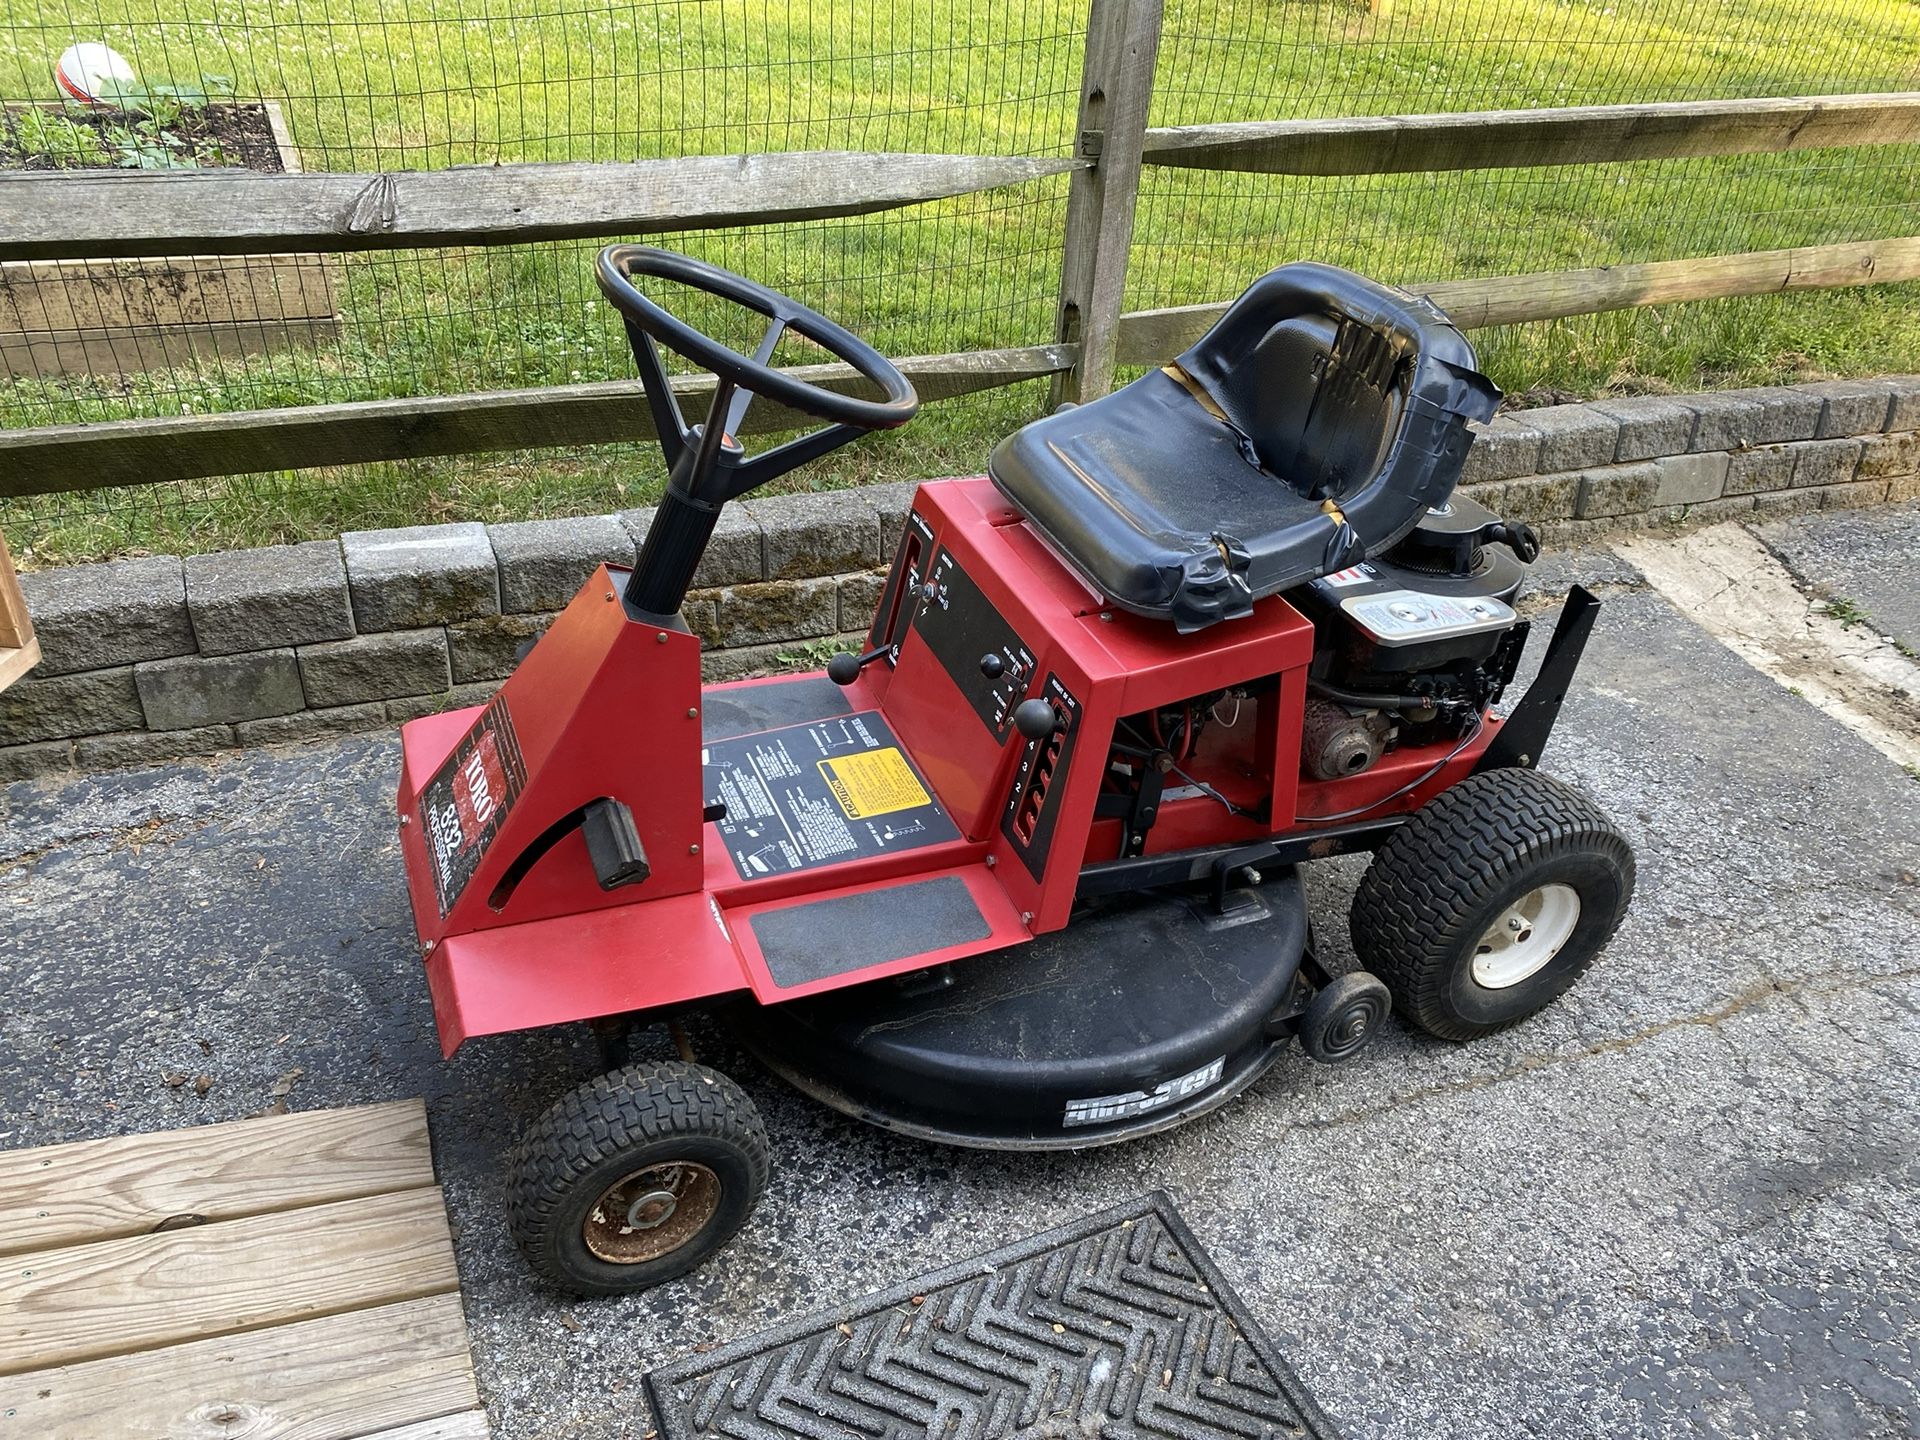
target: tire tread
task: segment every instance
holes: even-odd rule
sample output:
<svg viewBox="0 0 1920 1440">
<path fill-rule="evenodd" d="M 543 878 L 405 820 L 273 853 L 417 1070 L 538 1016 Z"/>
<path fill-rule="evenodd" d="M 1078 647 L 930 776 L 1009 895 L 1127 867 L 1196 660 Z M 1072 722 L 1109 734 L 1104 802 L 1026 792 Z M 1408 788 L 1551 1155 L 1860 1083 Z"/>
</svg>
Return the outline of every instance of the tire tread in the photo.
<svg viewBox="0 0 1920 1440">
<path fill-rule="evenodd" d="M 1443 1006 L 1455 937 L 1487 900 L 1521 868 L 1570 848 L 1585 846 L 1609 852 L 1623 873 L 1623 906 L 1633 887 L 1634 861 L 1631 848 L 1602 810 L 1583 794 L 1554 777 L 1529 769 L 1501 769 L 1470 776 L 1425 805 L 1379 849 L 1356 891 L 1350 915 L 1351 936 L 1360 962 L 1388 983 L 1397 1011 L 1440 1038 L 1467 1039 L 1506 1028 L 1525 1016 L 1491 1025 L 1463 1023 Z M 1569 979 L 1576 978 L 1593 962 L 1590 953 Z"/>
<path fill-rule="evenodd" d="M 557 1284 L 574 1285 L 577 1279 L 554 1272 L 542 1242 L 556 1215 L 583 1177 L 624 1151 L 663 1140 L 693 1136 L 708 1137 L 736 1146 L 748 1157 L 752 1193 L 757 1196 L 767 1177 L 769 1146 L 764 1124 L 750 1098 L 730 1079 L 706 1066 L 674 1060 L 634 1064 L 597 1076 L 563 1096 L 523 1133 L 508 1155 L 506 1209 L 510 1235 L 538 1273 Z"/>
</svg>

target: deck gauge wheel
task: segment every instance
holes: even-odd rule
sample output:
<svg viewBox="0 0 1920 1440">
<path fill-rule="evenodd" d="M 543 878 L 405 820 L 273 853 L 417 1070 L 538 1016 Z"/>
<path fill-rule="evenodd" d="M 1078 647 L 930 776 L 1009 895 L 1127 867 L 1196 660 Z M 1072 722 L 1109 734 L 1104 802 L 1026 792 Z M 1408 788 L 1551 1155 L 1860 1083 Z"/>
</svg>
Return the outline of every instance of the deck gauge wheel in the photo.
<svg viewBox="0 0 1920 1440">
<path fill-rule="evenodd" d="M 767 1179 L 768 1151 L 764 1127 L 751 1100 L 732 1081 L 707 1067 L 678 1061 L 629 1065 L 595 1078 L 557 1101 L 522 1137 L 509 1159 L 508 1220 L 514 1239 L 536 1272 L 552 1283 L 585 1294 L 619 1294 L 645 1289 L 689 1271 L 727 1242 L 751 1212 Z"/>
<path fill-rule="evenodd" d="M 1391 997 L 1387 985 L 1369 973 L 1358 971 L 1338 975 L 1316 993 L 1300 1021 L 1298 1036 L 1302 1047 L 1310 1057 L 1323 1063 L 1336 1064 L 1352 1059 L 1370 1042 L 1386 1020 L 1391 1009 Z"/>
</svg>

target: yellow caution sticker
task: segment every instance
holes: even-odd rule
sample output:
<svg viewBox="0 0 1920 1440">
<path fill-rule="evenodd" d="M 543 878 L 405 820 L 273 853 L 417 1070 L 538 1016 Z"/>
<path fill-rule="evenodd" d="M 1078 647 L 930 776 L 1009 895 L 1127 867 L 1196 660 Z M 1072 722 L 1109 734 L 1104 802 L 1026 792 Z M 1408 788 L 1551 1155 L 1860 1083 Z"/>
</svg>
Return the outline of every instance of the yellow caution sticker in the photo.
<svg viewBox="0 0 1920 1440">
<path fill-rule="evenodd" d="M 817 765 L 840 807 L 849 819 L 860 819 L 928 805 L 931 800 L 899 748 L 888 747 L 816 761 Z"/>
</svg>

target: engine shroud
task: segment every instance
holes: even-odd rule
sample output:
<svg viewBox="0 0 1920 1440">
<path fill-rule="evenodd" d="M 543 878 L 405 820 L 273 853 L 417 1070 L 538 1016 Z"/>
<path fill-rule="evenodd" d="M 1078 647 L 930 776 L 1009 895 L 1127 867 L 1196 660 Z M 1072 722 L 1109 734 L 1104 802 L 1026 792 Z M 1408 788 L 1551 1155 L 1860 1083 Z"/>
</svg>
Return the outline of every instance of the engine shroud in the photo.
<svg viewBox="0 0 1920 1440">
<path fill-rule="evenodd" d="M 1303 590 L 1306 608 L 1334 653 L 1333 670 L 1360 689 L 1367 677 L 1396 676 L 1480 663 L 1491 659 L 1519 620 L 1513 606 L 1527 569 L 1507 545 L 1479 540 L 1481 532 L 1500 523 L 1482 504 L 1457 495 L 1449 503 L 1430 512 L 1407 538 L 1384 556 L 1310 582 Z"/>
</svg>

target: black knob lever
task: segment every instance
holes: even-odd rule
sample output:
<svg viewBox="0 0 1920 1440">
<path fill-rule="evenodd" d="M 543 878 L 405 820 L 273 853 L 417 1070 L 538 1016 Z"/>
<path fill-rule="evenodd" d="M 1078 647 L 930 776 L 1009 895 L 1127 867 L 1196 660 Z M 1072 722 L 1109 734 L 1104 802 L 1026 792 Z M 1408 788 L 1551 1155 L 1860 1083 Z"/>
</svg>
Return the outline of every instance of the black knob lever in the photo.
<svg viewBox="0 0 1920 1440">
<path fill-rule="evenodd" d="M 584 810 L 581 827 L 599 887 L 605 892 L 650 879 L 650 865 L 630 808 L 622 802 L 609 798 L 601 798 L 590 803 Z"/>
<path fill-rule="evenodd" d="M 1541 548 L 1538 536 L 1531 526 L 1523 522 L 1493 520 L 1483 525 L 1468 536 L 1469 547 L 1460 558 L 1455 568 L 1457 574 L 1468 574 L 1478 558 L 1480 546 L 1487 543 L 1506 544 L 1522 564 L 1530 564 L 1537 559 Z"/>
<path fill-rule="evenodd" d="M 1060 728 L 1064 717 L 1045 699 L 1035 698 L 1024 701 L 1014 709 L 1012 718 L 1015 729 L 1029 741 L 1038 741 L 1044 739 Z"/>
<path fill-rule="evenodd" d="M 835 684 L 844 687 L 852 684 L 857 678 L 862 668 L 888 653 L 889 648 L 884 646 L 857 656 L 847 652 L 839 652 L 830 657 L 826 669 L 827 677 Z"/>
</svg>

